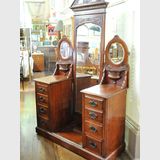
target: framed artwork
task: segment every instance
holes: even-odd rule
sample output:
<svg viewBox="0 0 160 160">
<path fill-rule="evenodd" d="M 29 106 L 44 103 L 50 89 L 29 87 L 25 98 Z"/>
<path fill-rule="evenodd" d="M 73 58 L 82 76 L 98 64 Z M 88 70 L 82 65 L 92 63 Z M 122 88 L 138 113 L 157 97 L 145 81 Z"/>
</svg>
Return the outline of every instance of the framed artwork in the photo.
<svg viewBox="0 0 160 160">
<path fill-rule="evenodd" d="M 49 25 L 48 28 L 48 35 L 51 36 L 56 34 L 54 32 L 55 26 Z"/>
</svg>

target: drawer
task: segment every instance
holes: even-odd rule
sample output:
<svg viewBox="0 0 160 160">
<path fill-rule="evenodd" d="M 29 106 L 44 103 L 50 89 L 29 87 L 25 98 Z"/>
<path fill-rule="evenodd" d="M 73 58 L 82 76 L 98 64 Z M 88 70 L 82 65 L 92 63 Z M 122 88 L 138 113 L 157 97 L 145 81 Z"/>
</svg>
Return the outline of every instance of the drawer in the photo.
<svg viewBox="0 0 160 160">
<path fill-rule="evenodd" d="M 95 122 L 103 123 L 103 113 L 101 112 L 97 112 L 92 110 L 86 109 L 85 110 L 85 119 L 88 120 Z"/>
<path fill-rule="evenodd" d="M 84 148 L 96 154 L 101 155 L 102 145 L 102 141 L 98 141 L 94 139 L 87 136 L 86 137 L 86 144 Z"/>
<path fill-rule="evenodd" d="M 103 109 L 103 105 L 104 99 L 102 98 L 94 97 L 86 95 L 85 96 L 85 107 L 88 107 L 92 109 L 101 110 Z"/>
<path fill-rule="evenodd" d="M 39 93 L 44 94 L 48 94 L 48 85 L 37 83 L 36 88 L 36 92 Z"/>
<path fill-rule="evenodd" d="M 48 120 L 38 116 L 38 122 L 37 120 L 38 126 L 39 127 L 43 129 L 49 130 L 49 121 Z"/>
<path fill-rule="evenodd" d="M 48 96 L 43 95 L 39 94 L 37 94 L 37 104 L 40 104 L 48 106 Z"/>
<path fill-rule="evenodd" d="M 48 119 L 49 111 L 48 113 L 48 108 L 45 107 L 41 105 L 37 105 L 37 109 L 38 115 L 46 118 L 47 119 Z"/>
<path fill-rule="evenodd" d="M 103 129 L 102 125 L 98 125 L 93 123 L 91 123 L 87 121 L 85 121 L 85 131 L 86 135 L 90 135 L 91 136 L 102 140 L 103 136 Z"/>
</svg>

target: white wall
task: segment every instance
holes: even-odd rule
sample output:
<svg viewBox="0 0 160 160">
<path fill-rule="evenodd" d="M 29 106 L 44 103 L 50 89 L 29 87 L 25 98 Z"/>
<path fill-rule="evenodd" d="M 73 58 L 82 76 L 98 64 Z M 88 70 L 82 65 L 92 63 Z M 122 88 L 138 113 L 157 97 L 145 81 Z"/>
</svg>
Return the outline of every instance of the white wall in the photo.
<svg viewBox="0 0 160 160">
<path fill-rule="evenodd" d="M 31 22 L 32 24 L 31 19 L 30 13 L 29 13 L 26 5 L 24 0 L 20 0 L 20 27 L 23 28 L 31 28 Z"/>
<path fill-rule="evenodd" d="M 140 89 L 139 91 L 140 85 L 139 87 L 140 79 L 140 13 L 139 15 L 140 1 L 138 0 L 114 0 L 114 4 L 111 1 L 107 9 L 106 18 L 106 35 L 105 33 L 106 44 L 107 46 L 108 41 L 112 39 L 115 34 L 118 34 L 126 43 L 128 47 L 130 53 L 129 58 L 130 69 L 129 82 L 129 87 L 127 97 L 127 102 L 126 113 L 129 118 L 134 122 L 139 125 L 140 107 Z M 120 2 L 119 4 L 111 6 L 116 3 L 115 2 Z"/>
</svg>

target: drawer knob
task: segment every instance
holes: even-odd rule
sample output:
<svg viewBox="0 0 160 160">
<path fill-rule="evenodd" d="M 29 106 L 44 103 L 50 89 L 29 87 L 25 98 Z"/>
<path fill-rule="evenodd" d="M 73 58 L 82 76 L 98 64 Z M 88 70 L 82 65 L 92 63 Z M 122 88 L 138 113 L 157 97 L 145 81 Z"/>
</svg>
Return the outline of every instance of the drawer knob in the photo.
<svg viewBox="0 0 160 160">
<path fill-rule="evenodd" d="M 39 98 L 40 103 L 41 102 L 45 102 L 45 100 L 41 95 Z"/>
<path fill-rule="evenodd" d="M 40 120 L 40 124 L 43 126 L 47 125 L 45 124 L 47 123 L 43 120 Z"/>
<path fill-rule="evenodd" d="M 95 143 L 91 141 L 89 141 L 89 145 L 93 148 L 96 148 L 97 147 L 96 143 Z"/>
<path fill-rule="evenodd" d="M 95 100 L 91 100 L 90 99 L 89 104 L 93 107 L 97 106 L 97 102 L 93 101 Z"/>
<path fill-rule="evenodd" d="M 91 131 L 95 133 L 97 130 L 94 126 L 91 126 L 89 127 Z"/>
<path fill-rule="evenodd" d="M 41 107 L 40 110 L 39 108 L 40 113 L 45 113 L 45 109 Z"/>
<path fill-rule="evenodd" d="M 92 119 L 96 119 L 97 118 L 97 114 L 94 112 L 89 112 L 90 118 Z"/>
<path fill-rule="evenodd" d="M 45 89 L 43 88 L 39 88 L 38 91 L 43 93 L 44 91 L 45 93 Z"/>
</svg>

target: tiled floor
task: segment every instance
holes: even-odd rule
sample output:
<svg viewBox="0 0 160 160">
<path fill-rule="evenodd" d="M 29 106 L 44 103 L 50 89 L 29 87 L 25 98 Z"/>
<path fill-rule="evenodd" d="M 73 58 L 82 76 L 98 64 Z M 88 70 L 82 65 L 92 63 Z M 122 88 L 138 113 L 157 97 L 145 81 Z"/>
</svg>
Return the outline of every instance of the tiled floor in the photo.
<svg viewBox="0 0 160 160">
<path fill-rule="evenodd" d="M 24 91 L 21 86 L 20 91 L 20 156 L 21 160 L 85 160 L 85 159 L 78 155 L 44 138 L 36 134 L 35 130 L 36 124 L 36 113 L 35 100 L 34 85 L 34 81 L 28 82 L 30 81 L 25 81 L 24 85 L 25 83 Z M 116 160 L 130 160 L 126 153 L 125 152 Z M 39 73 L 41 72 L 34 74 L 33 77 L 34 78 L 40 77 L 46 75 L 45 73 Z"/>
</svg>

